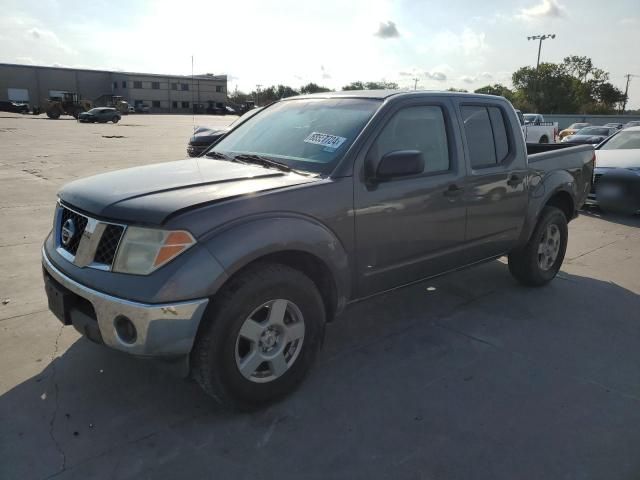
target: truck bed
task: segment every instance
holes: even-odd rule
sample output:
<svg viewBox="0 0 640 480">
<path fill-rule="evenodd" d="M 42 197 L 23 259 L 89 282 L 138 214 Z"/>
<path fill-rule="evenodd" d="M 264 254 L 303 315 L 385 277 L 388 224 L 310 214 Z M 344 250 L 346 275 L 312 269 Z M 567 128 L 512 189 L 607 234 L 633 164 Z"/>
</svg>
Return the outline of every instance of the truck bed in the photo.
<svg viewBox="0 0 640 480">
<path fill-rule="evenodd" d="M 569 173 L 573 178 L 573 182 L 576 205 L 580 208 L 586 200 L 592 184 L 595 159 L 595 152 L 592 145 L 581 145 L 575 146 L 564 144 L 538 144 L 526 143 L 528 166 L 538 171 L 544 172 L 545 176 L 552 175 L 559 170 L 563 170 Z"/>
</svg>

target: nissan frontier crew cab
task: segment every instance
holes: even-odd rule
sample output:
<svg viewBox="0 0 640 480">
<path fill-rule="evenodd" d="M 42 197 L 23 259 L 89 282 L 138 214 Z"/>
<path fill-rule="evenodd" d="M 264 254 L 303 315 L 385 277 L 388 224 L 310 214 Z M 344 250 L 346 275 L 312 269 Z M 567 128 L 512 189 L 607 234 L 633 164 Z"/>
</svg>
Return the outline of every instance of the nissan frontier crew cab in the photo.
<svg viewBox="0 0 640 480">
<path fill-rule="evenodd" d="M 53 227 L 44 244 L 42 258 L 49 308 L 66 325 L 71 325 L 91 340 L 134 355 L 170 360 L 196 379 L 205 391 L 225 405 L 249 409 L 290 393 L 309 370 L 321 346 L 326 322 L 332 322 L 349 302 L 507 254 L 511 274 L 524 285 L 541 286 L 552 280 L 562 265 L 568 238 L 567 226 L 587 197 L 592 181 L 594 152 L 592 146 L 525 145 L 514 107 L 502 97 L 444 92 L 352 91 L 295 97 L 276 102 L 235 127 L 201 157 L 116 171 L 72 182 L 60 190 Z"/>
</svg>

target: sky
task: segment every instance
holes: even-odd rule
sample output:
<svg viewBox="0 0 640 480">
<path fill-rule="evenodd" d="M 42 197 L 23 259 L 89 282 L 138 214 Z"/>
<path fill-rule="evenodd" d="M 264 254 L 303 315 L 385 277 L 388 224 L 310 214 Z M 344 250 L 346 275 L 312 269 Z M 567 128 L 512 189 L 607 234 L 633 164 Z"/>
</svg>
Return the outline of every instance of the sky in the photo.
<svg viewBox="0 0 640 480">
<path fill-rule="evenodd" d="M 355 80 L 397 82 L 401 88 L 414 88 L 430 89 L 463 88 L 470 91 L 487 84 L 500 83 L 510 86 L 511 74 L 521 66 L 535 65 L 538 43 L 527 40 L 527 36 L 554 33 L 557 37 L 543 42 L 541 61 L 560 62 L 567 55 L 589 56 L 596 66 L 610 72 L 610 81 L 624 91 L 627 73 L 639 75 L 631 80 L 629 108 L 640 108 L 640 56 L 636 51 L 640 26 L 640 0 L 445 0 L 318 0 L 311 2 L 304 0 L 182 0 L 135 1 L 131 0 L 0 0 L 0 62 L 190 75 L 194 56 L 194 73 L 228 74 L 228 90 L 252 91 L 258 85 L 286 84 L 295 88 L 310 82 L 337 89 Z"/>
</svg>

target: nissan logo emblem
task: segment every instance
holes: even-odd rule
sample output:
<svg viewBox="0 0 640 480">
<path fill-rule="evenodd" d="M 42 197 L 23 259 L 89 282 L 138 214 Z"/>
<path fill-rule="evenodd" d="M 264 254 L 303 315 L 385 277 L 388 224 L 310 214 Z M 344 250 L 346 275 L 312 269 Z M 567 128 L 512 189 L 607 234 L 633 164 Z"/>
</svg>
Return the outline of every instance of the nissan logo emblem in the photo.
<svg viewBox="0 0 640 480">
<path fill-rule="evenodd" d="M 64 246 L 68 246 L 74 237 L 76 233 L 76 227 L 73 219 L 69 218 L 63 223 L 61 231 L 61 241 Z"/>
</svg>

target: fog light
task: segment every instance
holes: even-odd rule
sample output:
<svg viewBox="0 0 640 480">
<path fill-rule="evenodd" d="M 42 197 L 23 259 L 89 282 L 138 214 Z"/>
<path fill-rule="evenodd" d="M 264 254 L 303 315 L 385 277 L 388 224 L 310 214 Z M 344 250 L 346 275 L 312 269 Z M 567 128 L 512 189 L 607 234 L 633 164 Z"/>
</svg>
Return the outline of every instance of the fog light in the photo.
<svg viewBox="0 0 640 480">
<path fill-rule="evenodd" d="M 117 316 L 114 322 L 116 331 L 121 341 L 128 344 L 134 344 L 137 338 L 137 331 L 134 324 L 131 321 L 131 320 L 124 316 Z"/>
</svg>

